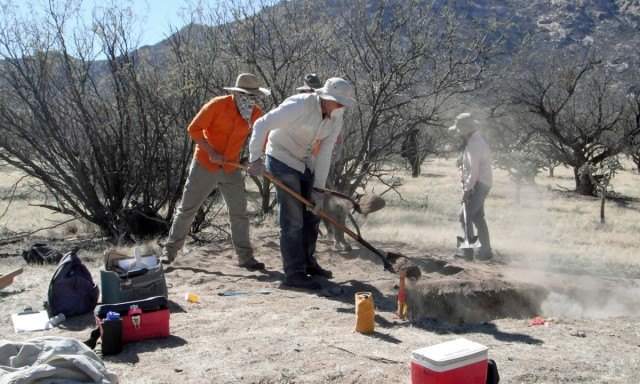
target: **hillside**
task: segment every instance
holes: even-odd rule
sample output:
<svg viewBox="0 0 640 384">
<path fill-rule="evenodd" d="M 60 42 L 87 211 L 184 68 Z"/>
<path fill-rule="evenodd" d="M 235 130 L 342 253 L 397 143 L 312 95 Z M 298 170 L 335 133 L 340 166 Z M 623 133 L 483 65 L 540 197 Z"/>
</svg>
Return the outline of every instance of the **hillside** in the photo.
<svg viewBox="0 0 640 384">
<path fill-rule="evenodd" d="M 541 52 L 557 49 L 592 46 L 616 72 L 625 72 L 637 68 L 640 63 L 640 3 L 633 0 L 535 0 L 531 1 L 523 0 L 479 0 L 470 2 L 465 0 L 435 0 L 437 10 L 454 2 L 457 13 L 467 16 L 469 23 L 484 23 L 493 19 L 503 22 L 511 23 L 512 27 L 508 29 L 506 37 L 509 49 L 516 49 L 525 38 L 533 38 L 533 50 Z M 151 51 L 152 55 L 161 54 L 166 46 L 166 42 L 161 42 L 153 46 L 143 48 Z M 338 1 L 327 1 L 327 12 L 333 13 L 332 9 L 338 11 L 343 5 Z M 317 12 L 315 7 L 310 7 L 308 12 Z"/>
</svg>

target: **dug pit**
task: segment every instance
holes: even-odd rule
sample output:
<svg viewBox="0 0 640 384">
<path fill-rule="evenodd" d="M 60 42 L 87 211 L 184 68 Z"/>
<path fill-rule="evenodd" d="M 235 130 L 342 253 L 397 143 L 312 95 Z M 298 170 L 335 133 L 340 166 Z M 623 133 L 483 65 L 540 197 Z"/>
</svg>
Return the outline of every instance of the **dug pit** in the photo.
<svg viewBox="0 0 640 384">
<path fill-rule="evenodd" d="M 524 282 L 507 280 L 498 272 L 496 267 L 485 263 L 461 261 L 457 263 L 427 258 L 420 266 L 422 273 L 420 277 L 408 280 L 406 288 L 406 301 L 412 321 L 429 320 L 433 319 L 450 324 L 476 324 L 502 318 L 531 318 L 541 314 L 541 305 L 550 292 L 546 287 Z"/>
</svg>

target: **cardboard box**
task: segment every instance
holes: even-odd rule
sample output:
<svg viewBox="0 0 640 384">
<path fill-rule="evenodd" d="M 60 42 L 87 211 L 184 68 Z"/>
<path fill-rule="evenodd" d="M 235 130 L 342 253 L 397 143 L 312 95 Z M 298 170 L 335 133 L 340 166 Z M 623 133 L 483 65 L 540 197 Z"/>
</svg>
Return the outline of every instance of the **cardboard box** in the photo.
<svg viewBox="0 0 640 384">
<path fill-rule="evenodd" d="M 485 384 L 487 372 L 487 346 L 462 338 L 455 340 L 419 349 L 412 352 L 411 369 L 412 384 Z"/>
</svg>

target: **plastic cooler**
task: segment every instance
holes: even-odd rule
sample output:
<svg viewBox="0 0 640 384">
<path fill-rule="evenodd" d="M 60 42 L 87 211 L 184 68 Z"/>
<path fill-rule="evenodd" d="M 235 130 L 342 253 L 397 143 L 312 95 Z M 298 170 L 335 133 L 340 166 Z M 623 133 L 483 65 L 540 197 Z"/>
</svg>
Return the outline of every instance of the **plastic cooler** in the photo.
<svg viewBox="0 0 640 384">
<path fill-rule="evenodd" d="M 487 346 L 462 338 L 455 340 L 419 349 L 412 352 L 411 367 L 411 374 L 412 384 L 485 384 L 487 372 Z"/>
</svg>

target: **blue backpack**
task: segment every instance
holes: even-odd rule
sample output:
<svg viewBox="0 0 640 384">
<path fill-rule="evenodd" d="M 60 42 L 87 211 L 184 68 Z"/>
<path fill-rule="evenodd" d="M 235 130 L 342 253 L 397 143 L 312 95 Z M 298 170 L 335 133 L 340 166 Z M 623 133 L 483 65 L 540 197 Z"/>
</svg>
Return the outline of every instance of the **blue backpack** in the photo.
<svg viewBox="0 0 640 384">
<path fill-rule="evenodd" d="M 65 317 L 78 316 L 93 311 L 97 304 L 100 292 L 98 285 L 94 283 L 93 279 L 90 272 L 77 255 L 78 248 L 76 247 L 62 257 L 51 280 L 48 291 L 48 299 L 45 305 L 47 311 L 50 317 L 63 313 Z"/>
</svg>

